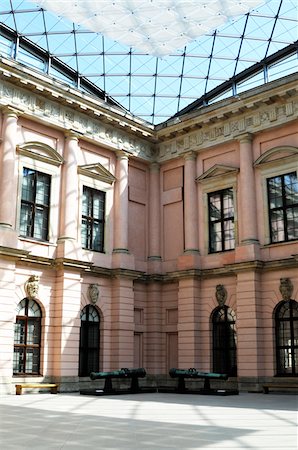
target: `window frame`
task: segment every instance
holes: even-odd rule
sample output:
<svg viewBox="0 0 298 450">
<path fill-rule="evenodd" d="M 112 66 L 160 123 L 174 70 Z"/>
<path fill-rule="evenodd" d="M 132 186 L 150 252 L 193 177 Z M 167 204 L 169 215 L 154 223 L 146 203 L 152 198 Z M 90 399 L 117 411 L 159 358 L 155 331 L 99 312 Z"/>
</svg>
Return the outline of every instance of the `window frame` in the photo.
<svg viewBox="0 0 298 450">
<path fill-rule="evenodd" d="M 34 141 L 35 142 L 28 142 L 17 147 L 17 153 L 19 157 L 18 166 L 18 189 L 16 221 L 16 228 L 18 231 L 19 239 L 27 243 L 33 242 L 37 245 L 48 246 L 55 245 L 58 239 L 59 219 L 60 195 L 61 171 L 61 167 L 63 160 L 59 153 L 57 151 L 46 144 Z M 47 241 L 27 236 L 20 235 L 20 225 L 21 207 L 22 191 L 23 169 L 26 168 L 51 176 L 51 183 L 49 195 L 50 199 L 48 221 L 48 239 Z"/>
<path fill-rule="evenodd" d="M 87 223 L 87 246 L 84 246 L 82 242 L 82 248 L 85 250 L 89 250 L 101 253 L 105 253 L 104 247 L 105 241 L 105 226 L 106 204 L 106 192 L 84 185 L 83 184 L 82 201 L 83 206 L 84 191 L 88 192 L 92 195 L 91 204 L 92 215 L 87 215 L 89 216 L 83 214 L 83 207 L 82 205 L 81 220 L 81 241 L 82 241 L 83 221 L 85 219 Z M 95 218 L 93 213 L 94 203 L 94 194 L 98 194 L 101 199 L 103 203 L 103 210 L 102 217 Z M 92 243 L 94 239 L 93 235 L 94 225 L 97 224 L 101 235 L 100 244 L 98 250 Z"/>
<path fill-rule="evenodd" d="M 203 227 L 200 227 L 199 232 L 199 240 L 201 244 L 200 247 L 204 249 L 202 254 L 210 256 L 210 257 L 231 251 L 235 251 L 238 244 L 238 215 L 237 192 L 237 181 L 239 170 L 238 168 L 219 164 L 216 164 L 196 178 L 199 188 L 198 198 L 202 197 L 203 201 L 198 203 L 199 214 L 202 214 L 203 220 Z M 225 252 L 221 252 L 209 253 L 209 247 L 210 238 L 209 235 L 209 215 L 208 194 L 231 188 L 233 191 L 234 219 L 234 229 L 235 249 L 228 250 Z"/>
<path fill-rule="evenodd" d="M 228 251 L 235 250 L 236 243 L 235 238 L 235 218 L 234 220 L 235 215 L 234 194 L 233 188 L 227 188 L 219 190 L 212 192 L 207 193 L 208 205 L 208 235 L 209 239 L 208 244 L 208 254 L 220 253 Z M 220 219 L 212 221 L 211 219 L 210 208 L 211 204 L 210 200 L 211 196 L 214 196 L 219 194 L 220 198 Z M 212 250 L 212 224 L 216 223 L 220 223 L 221 243 L 221 250 Z M 233 216 L 224 217 L 224 194 L 230 190 L 232 194 L 233 210 Z M 234 246 L 231 248 L 225 248 L 227 243 L 230 241 L 225 238 L 225 223 L 231 220 L 233 224 L 234 240 Z"/>
<path fill-rule="evenodd" d="M 51 189 L 52 179 L 51 175 L 34 169 L 30 168 L 24 166 L 22 171 L 21 192 L 20 216 L 19 225 L 19 234 L 21 238 L 27 238 L 36 240 L 44 242 L 49 242 L 49 225 L 51 202 Z M 34 172 L 33 201 L 23 199 L 23 191 L 24 171 L 26 170 Z M 49 193 L 48 198 L 48 204 L 42 203 L 37 203 L 37 191 L 38 177 L 41 176 L 47 177 L 48 183 L 48 189 Z M 42 214 L 43 222 L 46 221 L 46 234 L 43 234 L 43 231 L 41 237 L 37 237 L 34 232 L 35 228 L 35 222 L 36 214 L 38 209 L 42 210 Z M 30 228 L 30 233 L 21 234 L 21 227 L 22 211 L 24 205 L 29 206 L 31 218 L 26 224 L 26 229 Z"/>
<path fill-rule="evenodd" d="M 23 364 L 24 368 L 24 372 L 15 372 L 14 367 L 15 361 L 13 361 L 13 376 L 17 377 L 30 376 L 38 376 L 42 374 L 40 370 L 41 366 L 41 353 L 42 347 L 41 343 L 42 331 L 42 311 L 40 306 L 36 300 L 30 299 L 26 297 L 19 304 L 25 299 L 25 315 L 16 314 L 14 325 L 15 325 L 14 329 L 16 330 L 17 321 L 20 320 L 24 322 L 24 343 L 16 343 L 14 336 L 14 356 L 16 349 L 23 349 L 24 360 Z M 27 372 L 26 367 L 27 349 L 38 349 L 38 359 L 37 370 L 33 372 Z M 34 343 L 27 343 L 28 335 L 28 324 L 29 320 L 39 324 L 38 329 L 38 344 Z M 39 316 L 30 316 L 28 313 L 28 309 L 30 301 L 37 305 L 39 313 Z"/>
<path fill-rule="evenodd" d="M 298 240 L 298 236 L 291 239 L 288 238 L 288 230 L 287 223 L 288 225 L 287 210 L 294 208 L 298 208 L 298 201 L 290 205 L 286 205 L 285 182 L 285 177 L 290 175 L 295 174 L 297 182 L 298 184 L 298 179 L 297 172 L 294 170 L 292 171 L 266 178 L 267 190 L 268 217 L 268 221 L 270 236 L 270 244 L 275 244 L 294 241 Z M 281 179 L 281 184 L 282 194 L 281 198 L 282 202 L 282 206 L 278 207 L 270 208 L 270 188 L 269 184 L 271 180 L 278 178 L 279 176 Z M 284 239 L 275 241 L 273 239 L 272 218 L 272 214 L 276 211 L 282 211 L 283 220 L 282 221 L 284 229 Z"/>
<path fill-rule="evenodd" d="M 225 373 L 230 376 L 237 376 L 237 337 L 236 318 L 236 314 L 234 310 L 226 305 L 216 307 L 212 312 L 211 316 L 212 336 L 212 370 L 221 373 Z M 233 347 L 230 345 L 229 332 L 231 328 L 232 324 L 235 338 L 234 342 L 235 344 Z M 218 338 L 222 338 L 222 333 L 218 334 L 217 335 L 219 328 L 218 324 L 224 324 L 221 328 L 223 332 L 224 336 L 223 340 L 220 339 L 222 345 L 215 345 L 218 340 Z M 216 315 L 217 317 L 221 311 L 224 315 L 224 321 L 216 321 Z M 219 359 L 217 355 L 219 351 L 223 351 L 223 358 Z M 226 370 L 222 372 L 218 367 L 224 364 Z M 231 314 L 234 316 L 234 320 L 228 320 L 228 315 Z M 233 360 L 236 364 L 232 365 Z"/>
<path fill-rule="evenodd" d="M 295 354 L 298 361 L 298 336 L 295 336 L 294 331 L 294 321 L 297 321 L 297 329 L 298 327 L 298 316 L 294 319 L 293 314 L 294 307 L 298 310 L 298 301 L 291 299 L 289 300 L 283 300 L 279 302 L 275 309 L 274 314 L 275 341 L 276 363 L 276 376 L 285 377 L 298 377 L 298 362 L 296 368 L 295 361 Z M 285 322 L 289 322 L 290 338 L 290 344 L 286 345 L 281 344 L 280 336 L 281 328 L 280 324 Z M 291 373 L 285 371 L 285 368 L 281 361 L 280 351 L 287 351 L 291 358 L 292 366 L 291 364 L 292 369 Z M 279 317 L 278 316 L 284 306 L 289 305 L 289 318 L 284 319 Z M 294 342 L 297 341 L 297 344 Z"/>
<path fill-rule="evenodd" d="M 79 352 L 79 358 L 78 377 L 84 377 L 89 376 L 91 371 L 99 372 L 100 363 L 101 341 L 101 315 L 97 307 L 88 303 L 81 311 L 80 320 Z M 89 346 L 89 332 L 91 328 L 97 329 L 98 337 L 97 346 Z M 99 321 L 89 320 L 90 314 L 90 310 L 95 310 Z M 94 357 L 95 354 L 95 363 L 90 369 L 90 356 Z M 87 320 L 82 320 L 82 314 L 86 313 Z"/>
<path fill-rule="evenodd" d="M 298 148 L 290 146 L 281 146 L 279 147 L 273 147 L 261 154 L 261 156 L 255 161 L 254 166 L 256 170 L 256 185 L 261 187 L 259 194 L 262 199 L 257 206 L 258 207 L 257 211 L 260 222 L 260 241 L 262 245 L 267 246 L 290 245 L 296 240 L 277 242 L 271 242 L 269 218 L 269 197 L 267 187 L 267 179 L 287 174 L 288 173 L 295 172 L 298 178 L 298 163 L 297 165 Z"/>
</svg>

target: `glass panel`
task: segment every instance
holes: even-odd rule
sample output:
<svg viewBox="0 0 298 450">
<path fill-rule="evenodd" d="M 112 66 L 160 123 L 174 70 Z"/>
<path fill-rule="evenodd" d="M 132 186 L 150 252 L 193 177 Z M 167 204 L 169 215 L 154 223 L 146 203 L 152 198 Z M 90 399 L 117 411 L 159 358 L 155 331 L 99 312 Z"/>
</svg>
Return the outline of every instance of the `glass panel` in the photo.
<svg viewBox="0 0 298 450">
<path fill-rule="evenodd" d="M 40 335 L 40 323 L 38 319 L 36 321 L 35 317 L 34 319 L 28 319 L 27 332 L 27 345 L 34 344 L 39 345 Z"/>
<path fill-rule="evenodd" d="M 48 175 L 42 174 L 39 173 L 37 178 L 36 189 L 36 203 L 38 204 L 49 205 L 50 185 L 50 178 Z"/>
<path fill-rule="evenodd" d="M 101 240 L 100 227 L 99 223 L 94 222 L 93 224 L 92 237 L 93 235 L 92 249 L 95 250 L 100 251 L 101 249 Z"/>
<path fill-rule="evenodd" d="M 24 349 L 22 348 L 14 348 L 13 365 L 13 373 L 24 373 Z"/>
<path fill-rule="evenodd" d="M 25 320 L 23 319 L 17 318 L 14 327 L 14 343 L 17 344 L 24 344 L 25 342 Z"/>
<path fill-rule="evenodd" d="M 99 322 L 99 315 L 95 307 L 94 307 L 90 305 L 89 308 L 89 321 L 95 322 Z"/>
<path fill-rule="evenodd" d="M 288 238 L 289 240 L 298 239 L 298 205 L 297 207 L 289 208 L 287 211 L 287 226 Z"/>
<path fill-rule="evenodd" d="M 31 201 L 29 202 L 34 202 L 35 189 L 34 188 L 35 175 L 35 171 L 25 168 L 23 169 L 22 190 L 22 200 Z"/>
<path fill-rule="evenodd" d="M 282 181 L 281 177 L 276 177 L 268 180 L 269 192 L 269 200 L 270 208 L 273 208 L 282 207 Z"/>
<path fill-rule="evenodd" d="M 39 349 L 31 348 L 27 348 L 26 351 L 26 367 L 25 369 L 26 373 L 38 373 L 39 371 Z"/>
<path fill-rule="evenodd" d="M 280 365 L 282 373 L 292 373 L 292 360 L 291 349 L 287 349 L 280 349 L 278 353 L 279 357 Z"/>
<path fill-rule="evenodd" d="M 85 248 L 89 248 L 88 243 L 89 239 L 88 238 L 89 233 L 88 232 L 88 222 L 87 220 L 83 218 L 82 220 L 81 229 L 81 233 L 82 247 Z"/>
<path fill-rule="evenodd" d="M 21 205 L 20 218 L 20 235 L 25 236 L 31 236 L 32 234 L 32 213 L 33 213 L 32 209 L 32 205 L 24 204 Z"/>
<path fill-rule="evenodd" d="M 85 307 L 81 312 L 80 318 L 82 321 L 86 321 L 87 319 L 87 310 Z"/>
<path fill-rule="evenodd" d="M 209 216 L 211 221 L 215 220 L 219 220 L 221 217 L 221 206 L 220 195 L 218 194 L 216 194 L 209 197 Z"/>
<path fill-rule="evenodd" d="M 235 247 L 234 232 L 234 224 L 232 220 L 228 220 L 224 222 L 224 236 L 225 246 L 225 250 L 233 249 Z"/>
<path fill-rule="evenodd" d="M 41 317 L 41 311 L 39 306 L 38 303 L 33 300 L 30 299 L 28 303 L 28 316 L 33 317 Z"/>
<path fill-rule="evenodd" d="M 34 237 L 38 239 L 41 239 L 46 240 L 47 238 L 47 211 L 40 207 L 36 207 L 35 213 L 34 226 Z"/>
<path fill-rule="evenodd" d="M 24 316 L 26 313 L 25 314 L 26 299 L 23 299 L 18 305 L 16 309 L 17 315 L 22 316 Z"/>
<path fill-rule="evenodd" d="M 271 212 L 271 226 L 272 242 L 280 242 L 285 240 L 284 221 L 283 214 L 283 210 L 277 210 Z"/>
<path fill-rule="evenodd" d="M 285 190 L 285 197 L 286 203 L 287 205 L 298 204 L 298 182 L 297 177 L 295 173 L 291 173 L 284 176 Z"/>
<path fill-rule="evenodd" d="M 87 193 L 86 188 L 83 189 L 82 206 L 82 215 L 87 216 L 88 214 L 88 195 L 87 197 L 88 191 Z"/>
<path fill-rule="evenodd" d="M 212 223 L 211 225 L 210 234 L 211 232 L 211 237 L 210 250 L 214 252 L 218 251 L 222 251 L 222 238 L 221 223 L 219 222 L 215 223 Z"/>
<path fill-rule="evenodd" d="M 224 218 L 231 217 L 235 216 L 234 215 L 233 198 L 233 193 L 232 189 L 230 189 L 226 191 L 223 197 L 223 214 Z"/>
</svg>

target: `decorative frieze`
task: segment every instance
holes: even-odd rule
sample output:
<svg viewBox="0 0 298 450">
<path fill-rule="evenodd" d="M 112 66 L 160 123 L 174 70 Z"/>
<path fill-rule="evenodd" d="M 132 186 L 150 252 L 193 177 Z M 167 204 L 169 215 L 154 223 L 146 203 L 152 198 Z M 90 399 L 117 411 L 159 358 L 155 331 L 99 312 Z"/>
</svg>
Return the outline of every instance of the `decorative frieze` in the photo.
<svg viewBox="0 0 298 450">
<path fill-rule="evenodd" d="M 255 133 L 271 126 L 275 126 L 286 123 L 293 120 L 293 116 L 298 116 L 298 100 L 290 99 L 285 105 L 276 104 L 269 107 L 261 103 L 253 113 L 251 110 L 246 113 L 239 113 L 239 118 L 224 119 L 216 125 L 209 124 L 205 128 L 188 134 L 183 138 L 180 136 L 175 139 L 170 139 L 160 144 L 159 149 L 159 160 L 164 161 L 173 158 L 173 155 L 177 156 L 181 156 L 187 151 L 198 151 L 203 147 L 204 149 L 214 145 L 223 143 L 236 138 L 239 134 L 248 133 Z"/>
<path fill-rule="evenodd" d="M 99 144 L 109 147 L 114 150 L 124 150 L 131 155 L 150 161 L 154 155 L 154 149 L 152 145 L 144 140 L 125 132 L 114 126 L 105 124 L 99 120 L 93 119 L 86 114 L 78 112 L 77 111 L 52 100 L 48 99 L 5 81 L 0 80 L 0 107 L 9 105 L 18 109 L 19 111 L 27 116 L 43 121 L 48 124 L 66 130 L 71 129 Z"/>
</svg>

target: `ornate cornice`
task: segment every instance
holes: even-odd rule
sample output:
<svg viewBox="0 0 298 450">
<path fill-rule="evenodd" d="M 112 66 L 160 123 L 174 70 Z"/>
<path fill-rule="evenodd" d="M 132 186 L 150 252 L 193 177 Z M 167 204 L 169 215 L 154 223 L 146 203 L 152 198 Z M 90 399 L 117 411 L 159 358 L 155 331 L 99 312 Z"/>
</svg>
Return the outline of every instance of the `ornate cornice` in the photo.
<svg viewBox="0 0 298 450">
<path fill-rule="evenodd" d="M 123 121 L 123 126 L 119 125 L 119 119 L 112 118 L 107 125 L 99 112 L 97 115 L 95 109 L 87 111 L 87 108 L 81 108 L 79 112 L 73 107 L 63 105 L 59 98 L 51 99 L 1 79 L 1 72 L 0 74 L 0 109 L 7 109 L 9 105 L 17 110 L 17 115 L 21 115 L 52 127 L 57 128 L 65 132 L 69 131 L 73 133 L 78 133 L 79 137 L 110 149 L 114 151 L 122 150 L 133 156 L 140 158 L 147 161 L 151 161 L 155 153 L 154 144 L 145 140 L 145 137 L 149 139 L 152 134 L 151 129 L 146 136 L 144 130 L 142 140 L 136 128 L 125 126 Z M 115 121 L 119 126 L 115 126 Z"/>
<path fill-rule="evenodd" d="M 257 91 L 253 90 L 238 97 L 225 100 L 214 105 L 207 106 L 193 113 L 189 118 L 185 117 L 181 122 L 161 129 L 156 133 L 160 142 L 159 147 L 159 161 L 163 162 L 178 157 L 182 157 L 192 151 L 197 153 L 210 147 L 235 140 L 239 141 L 251 139 L 252 135 L 262 131 L 289 123 L 298 118 L 298 98 L 297 75 L 287 77 L 282 84 L 279 79 L 277 87 L 271 82 L 272 91 L 268 92 L 268 87 L 259 87 Z"/>
</svg>

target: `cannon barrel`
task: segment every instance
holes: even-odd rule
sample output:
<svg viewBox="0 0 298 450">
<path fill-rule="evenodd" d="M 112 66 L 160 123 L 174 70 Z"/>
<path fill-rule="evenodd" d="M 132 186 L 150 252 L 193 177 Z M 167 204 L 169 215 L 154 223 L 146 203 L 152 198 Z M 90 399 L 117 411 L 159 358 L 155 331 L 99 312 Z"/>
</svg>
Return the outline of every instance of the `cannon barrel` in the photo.
<svg viewBox="0 0 298 450">
<path fill-rule="evenodd" d="M 225 374 L 208 372 L 201 372 L 194 368 L 185 369 L 181 369 L 171 368 L 169 371 L 169 375 L 173 378 L 204 378 L 222 379 L 227 380 L 229 375 Z"/>
<path fill-rule="evenodd" d="M 129 369 L 127 368 L 120 368 L 122 369 L 108 372 L 91 372 L 90 375 L 91 380 L 103 379 L 114 378 L 143 378 L 146 376 L 146 372 L 144 368 Z"/>
</svg>

